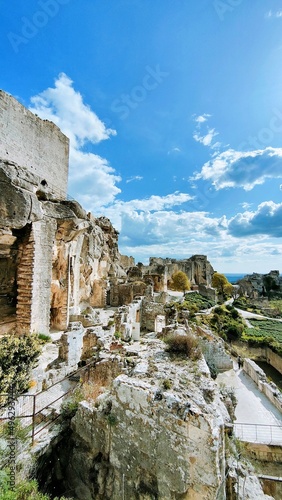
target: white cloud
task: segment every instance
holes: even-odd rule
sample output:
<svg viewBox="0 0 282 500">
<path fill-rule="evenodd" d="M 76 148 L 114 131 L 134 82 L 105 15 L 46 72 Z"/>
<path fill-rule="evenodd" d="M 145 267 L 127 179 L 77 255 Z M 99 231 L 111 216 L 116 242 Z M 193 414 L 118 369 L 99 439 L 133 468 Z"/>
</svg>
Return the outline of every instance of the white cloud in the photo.
<svg viewBox="0 0 282 500">
<path fill-rule="evenodd" d="M 176 147 L 172 148 L 172 149 L 168 151 L 168 155 L 172 154 L 173 153 L 180 153 L 181 151 L 181 149 L 177 147 Z"/>
<path fill-rule="evenodd" d="M 193 137 L 196 141 L 201 143 L 205 146 L 212 146 L 212 145 L 214 138 L 219 134 L 214 130 L 216 129 L 208 129 L 207 133 L 204 135 L 199 135 L 199 133 L 195 132 L 193 136 Z M 219 143 L 216 144 L 219 145 Z"/>
<path fill-rule="evenodd" d="M 247 202 L 244 202 L 239 205 L 245 210 L 247 210 L 251 208 L 252 204 Z"/>
<path fill-rule="evenodd" d="M 144 178 L 141 176 L 136 175 L 138 176 L 133 176 L 125 181 L 127 182 L 125 183 L 129 183 L 133 181 L 140 181 Z"/>
<path fill-rule="evenodd" d="M 274 12 L 271 10 L 266 13 L 265 17 L 269 19 L 270 18 L 282 18 L 282 10 L 281 10 Z"/>
<path fill-rule="evenodd" d="M 232 149 L 214 155 L 210 161 L 206 162 L 199 173 L 195 173 L 191 180 L 197 180 L 202 179 L 212 182 L 216 190 L 231 187 L 241 187 L 247 191 L 253 189 L 255 185 L 263 184 L 267 178 L 282 178 L 282 148 L 277 148 L 267 147 L 266 149 L 244 152 L 240 152 Z"/>
<path fill-rule="evenodd" d="M 242 237 L 261 234 L 262 235 L 266 235 L 272 237 L 282 237 L 282 204 L 276 204 L 271 201 L 260 203 L 256 212 L 247 211 L 238 214 L 229 221 L 228 228 L 231 235 L 238 237 Z"/>
<path fill-rule="evenodd" d="M 98 143 L 116 135 L 116 131 L 108 128 L 89 107 L 83 101 L 81 94 L 74 89 L 72 80 L 62 72 L 55 81 L 55 86 L 46 90 L 31 98 L 32 105 L 29 109 L 44 119 L 52 120 L 70 139 L 70 161 L 69 186 L 73 193 L 85 193 L 76 195 L 78 201 L 82 202 L 86 199 L 92 199 L 92 206 L 96 209 L 101 206 L 114 201 L 116 195 L 122 192 L 116 185 L 121 179 L 110 165 L 107 160 L 93 153 L 83 151 L 84 146 Z"/>
<path fill-rule="evenodd" d="M 125 216 L 130 218 L 135 221 L 140 213 L 148 213 L 164 211 L 164 210 L 179 206 L 189 201 L 193 200 L 193 197 L 187 193 L 181 193 L 177 192 L 163 196 L 154 195 L 145 199 L 134 199 L 126 202 L 117 200 L 110 206 L 103 208 L 103 213 L 110 218 L 117 230 L 121 232 L 122 228 L 125 235 L 127 231 L 127 227 L 124 224 L 124 218 Z M 173 211 L 168 213 L 174 213 Z"/>
<path fill-rule="evenodd" d="M 217 148 L 221 145 L 220 144 L 219 142 L 213 143 L 214 139 L 218 134 L 214 128 L 211 128 L 207 126 L 205 126 L 205 130 L 203 133 L 202 130 L 203 124 L 212 116 L 209 114 L 204 114 L 193 118 L 196 123 L 196 129 L 194 132 L 193 137 L 195 141 L 199 142 L 205 146 L 213 148 Z"/>
<path fill-rule="evenodd" d="M 120 251 L 127 255 L 133 255 L 137 261 L 146 262 L 151 256 L 169 257 L 181 259 L 189 257 L 194 254 L 202 254 L 207 255 L 214 268 L 222 272 L 269 272 L 270 268 L 277 268 L 281 265 L 282 245 L 265 235 L 258 238 L 257 234 L 251 234 L 237 237 L 229 232 L 229 221 L 225 218 L 214 218 L 203 212 L 182 212 L 178 214 L 171 211 L 159 211 L 154 213 L 142 212 L 122 215 L 122 236 L 119 243 Z"/>
<path fill-rule="evenodd" d="M 200 115 L 194 118 L 194 121 L 199 124 L 202 123 L 206 122 L 209 117 L 212 117 L 210 116 L 212 115 L 204 113 L 206 114 Z"/>
<path fill-rule="evenodd" d="M 113 202 L 115 198 L 121 191 L 115 184 L 121 181 L 121 177 L 115 174 L 114 170 L 108 163 L 106 159 L 92 153 L 85 153 L 74 148 L 70 149 L 70 167 L 69 188 L 72 192 L 76 192 L 76 198 L 85 208 L 95 212 L 100 210 L 102 205 L 103 206 Z"/>
</svg>

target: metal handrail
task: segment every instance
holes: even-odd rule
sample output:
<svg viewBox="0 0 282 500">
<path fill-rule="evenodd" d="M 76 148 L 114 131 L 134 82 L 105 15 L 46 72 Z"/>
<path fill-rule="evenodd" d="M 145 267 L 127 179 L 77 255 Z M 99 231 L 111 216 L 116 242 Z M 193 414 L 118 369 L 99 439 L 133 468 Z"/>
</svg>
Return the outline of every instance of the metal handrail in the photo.
<svg viewBox="0 0 282 500">
<path fill-rule="evenodd" d="M 282 447 L 282 423 L 272 424 L 247 423 L 239 422 L 234 422 L 234 427 L 235 433 L 240 440 L 250 442 L 254 442 L 264 444 L 275 444 Z"/>
<path fill-rule="evenodd" d="M 97 361 L 94 359 L 83 366 L 72 372 L 49 387 L 45 391 L 41 391 L 35 394 L 15 394 L 12 400 L 16 401 L 20 397 L 28 397 L 32 399 L 32 413 L 27 415 L 19 415 L 14 418 L 32 418 L 32 427 L 31 431 L 32 445 L 34 444 L 34 437 L 59 417 L 61 415 L 58 415 L 48 422 L 41 428 L 35 432 L 35 428 L 36 424 L 35 421 L 37 416 L 45 409 L 49 408 L 53 404 L 59 400 L 66 396 L 74 390 L 74 388 L 72 388 L 63 393 L 62 395 L 51 401 L 46 405 L 37 410 L 36 409 L 36 400 L 40 395 L 48 393 L 50 389 L 66 380 L 67 380 L 74 376 L 74 375 L 87 369 Z M 2 417 L 0 415 L 0 422 L 9 420 L 8 416 Z M 9 393 L 0 394 L 0 398 L 3 397 L 9 398 Z M 1 408 L 4 410 L 8 407 L 9 403 Z"/>
</svg>

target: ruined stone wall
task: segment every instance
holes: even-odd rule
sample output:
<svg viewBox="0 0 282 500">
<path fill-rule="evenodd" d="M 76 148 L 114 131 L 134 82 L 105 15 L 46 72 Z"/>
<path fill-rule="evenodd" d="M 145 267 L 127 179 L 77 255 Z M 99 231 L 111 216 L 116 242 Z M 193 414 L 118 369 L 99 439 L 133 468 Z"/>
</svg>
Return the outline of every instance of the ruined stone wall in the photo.
<svg viewBox="0 0 282 500">
<path fill-rule="evenodd" d="M 0 90 L 0 158 L 14 162 L 22 167 L 26 167 L 28 171 L 38 176 L 41 181 L 46 181 L 49 187 L 59 199 L 65 198 L 67 191 L 68 169 L 69 140 L 54 123 L 39 118 L 19 103 L 15 98 Z"/>
<path fill-rule="evenodd" d="M 126 275 L 119 262 L 118 235 L 108 219 L 89 217 L 77 202 L 63 200 L 59 202 L 38 197 L 33 187 L 36 183 L 36 176 L 30 173 L 26 177 L 26 171 L 17 165 L 0 161 L 0 187 L 1 191 L 0 210 L 0 259 L 4 259 L 6 265 L 0 266 L 0 301 L 2 318 L 0 314 L 0 332 L 3 322 L 15 321 L 18 333 L 29 332 L 48 333 L 50 326 L 66 330 L 70 315 L 80 314 L 87 306 L 102 307 L 106 306 L 106 296 L 109 276 L 114 280 L 125 279 Z M 137 284 L 133 283 L 133 295 L 141 291 Z M 10 307 L 10 299 L 16 306 Z M 5 277 L 8 268 L 9 276 Z"/>
<path fill-rule="evenodd" d="M 282 395 L 279 390 L 277 386 L 272 382 L 267 382 L 266 376 L 264 372 L 255 362 L 250 359 L 246 358 L 244 361 L 243 366 L 244 370 L 257 385 L 259 390 L 267 397 L 278 410 L 282 413 Z"/>
<path fill-rule="evenodd" d="M 121 333 L 122 339 L 128 341 L 132 339 L 135 340 L 139 340 L 140 336 L 140 323 L 142 298 L 136 299 L 129 305 L 125 305 L 121 307 L 116 311 L 115 316 L 115 329 Z"/>
<path fill-rule="evenodd" d="M 208 287 L 202 284 L 200 284 L 198 288 L 200 294 L 210 300 L 215 303 L 217 302 L 217 294 L 215 289 L 211 287 Z"/>
<path fill-rule="evenodd" d="M 150 331 L 152 332 L 155 331 L 156 324 L 156 320 L 157 316 L 161 315 L 162 317 L 164 314 L 164 305 L 160 303 L 156 303 L 149 299 L 145 299 L 142 301 L 141 324 L 141 330 Z"/>
<path fill-rule="evenodd" d="M 191 258 L 179 260 L 166 258 L 150 258 L 149 266 L 143 266 L 142 270 L 145 276 L 150 276 L 154 284 L 154 292 L 166 291 L 169 286 L 172 276 L 176 271 L 181 271 L 185 273 L 189 279 L 192 285 L 203 285 L 210 286 L 214 272 L 213 268 L 205 255 L 193 255 Z"/>
</svg>

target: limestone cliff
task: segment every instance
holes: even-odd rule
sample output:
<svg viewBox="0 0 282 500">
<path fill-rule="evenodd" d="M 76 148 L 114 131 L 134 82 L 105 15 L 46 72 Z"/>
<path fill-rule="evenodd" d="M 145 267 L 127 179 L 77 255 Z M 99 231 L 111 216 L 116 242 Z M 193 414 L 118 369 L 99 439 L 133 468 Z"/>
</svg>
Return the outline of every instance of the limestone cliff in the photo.
<svg viewBox="0 0 282 500">
<path fill-rule="evenodd" d="M 71 425 L 71 432 L 65 440 L 55 443 L 48 456 L 44 456 L 44 463 L 49 462 L 50 484 L 57 487 L 56 494 L 65 494 L 73 496 L 78 500 L 103 499 L 119 500 L 123 498 L 143 500 L 157 498 L 161 500 L 179 499 L 212 500 L 225 497 L 224 492 L 225 462 L 224 423 L 229 420 L 229 416 L 219 396 L 218 388 L 211 378 L 205 360 L 177 359 L 171 360 L 162 341 L 149 337 L 143 337 L 142 343 L 125 346 L 124 355 L 104 354 L 103 360 L 95 366 L 103 375 L 119 363 L 122 374 L 115 377 L 110 387 L 94 401 L 82 401 Z M 92 371 L 93 384 L 98 380 Z M 44 479 L 44 466 L 39 475 Z"/>
<path fill-rule="evenodd" d="M 48 333 L 50 327 L 67 328 L 70 315 L 77 314 L 88 305 L 101 308 L 105 305 L 109 279 L 117 279 L 126 275 L 120 264 L 120 255 L 118 249 L 118 233 L 106 217 L 96 218 L 85 212 L 77 202 L 56 199 L 52 191 L 40 177 L 10 161 L 0 161 L 0 187 L 1 191 L 0 208 L 0 291 L 1 311 L 0 324 L 5 332 L 15 329 L 19 332 L 31 331 Z"/>
</svg>

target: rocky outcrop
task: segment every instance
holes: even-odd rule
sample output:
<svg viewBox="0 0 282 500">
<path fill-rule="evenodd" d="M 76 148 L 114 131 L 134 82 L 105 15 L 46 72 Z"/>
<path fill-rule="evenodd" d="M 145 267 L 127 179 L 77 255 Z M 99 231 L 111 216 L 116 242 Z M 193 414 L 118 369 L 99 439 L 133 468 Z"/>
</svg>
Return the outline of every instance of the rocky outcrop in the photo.
<svg viewBox="0 0 282 500">
<path fill-rule="evenodd" d="M 96 218 L 85 212 L 77 202 L 64 200 L 56 201 L 46 187 L 41 185 L 37 176 L 26 169 L 6 160 L 0 162 L 0 185 L 1 189 L 0 212 L 0 298 L 2 305 L 0 316 L 0 326 L 11 325 L 20 333 L 30 331 L 48 333 L 50 327 L 66 329 L 71 315 L 78 314 L 89 305 L 95 307 L 105 307 L 107 291 L 110 287 L 110 279 L 126 278 L 126 274 L 120 263 L 120 255 L 118 249 L 118 233 L 106 217 Z"/>
<path fill-rule="evenodd" d="M 225 477 L 224 423 L 230 419 L 220 398 L 216 384 L 211 380 L 208 369 L 203 359 L 195 361 L 186 359 L 172 361 L 165 351 L 163 342 L 145 337 L 142 342 L 125 347 L 123 366 L 124 373 L 114 378 L 112 386 L 92 402 L 82 402 L 71 424 L 72 434 L 68 433 L 67 440 L 56 443 L 44 461 L 48 461 L 48 474 L 56 493 L 71 495 L 78 500 L 103 499 L 119 500 L 125 498 L 143 500 L 156 497 L 160 500 L 182 499 L 214 500 Z M 113 354 L 111 365 L 115 366 Z M 44 469 L 40 474 L 44 478 Z"/>
<path fill-rule="evenodd" d="M 239 292 L 243 295 L 245 295 L 252 299 L 256 299 L 260 297 L 266 297 L 271 293 L 282 294 L 282 277 L 278 270 L 273 270 L 266 274 L 252 273 L 254 274 L 243 276 L 245 277 L 238 282 L 239 288 Z"/>
</svg>

